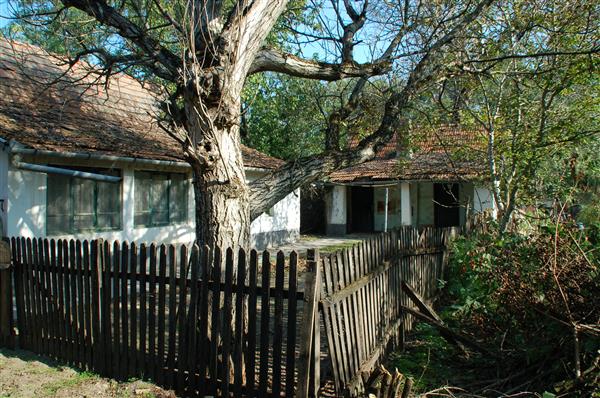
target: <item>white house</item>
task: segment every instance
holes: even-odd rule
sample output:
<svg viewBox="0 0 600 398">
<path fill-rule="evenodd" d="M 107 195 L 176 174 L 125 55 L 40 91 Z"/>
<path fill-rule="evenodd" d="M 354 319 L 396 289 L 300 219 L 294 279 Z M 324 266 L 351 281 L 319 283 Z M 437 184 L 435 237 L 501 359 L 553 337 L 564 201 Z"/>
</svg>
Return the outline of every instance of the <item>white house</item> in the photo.
<svg viewBox="0 0 600 398">
<path fill-rule="evenodd" d="M 89 239 L 96 236 L 111 240 L 170 243 L 188 243 L 194 240 L 194 203 L 190 169 L 176 140 L 158 126 L 157 119 L 156 96 L 133 79 L 123 74 L 114 75 L 107 83 L 90 84 L 96 77 L 88 65 L 77 66 L 65 75 L 66 68 L 62 62 L 35 46 L 0 40 L 0 211 L 3 235 L 8 236 L 75 238 Z M 252 223 L 251 234 L 254 246 L 259 248 L 296 239 L 300 224 L 300 197 L 297 189 Z M 283 161 L 243 146 L 243 157 L 248 180 L 256 179 L 281 165 Z"/>
<path fill-rule="evenodd" d="M 405 148 L 397 142 L 396 136 L 382 149 L 372 161 L 335 172 L 325 181 L 330 187 L 326 201 L 327 234 L 339 235 L 348 233 L 382 231 L 403 225 L 422 226 L 463 226 L 470 215 L 488 211 L 494 214 L 496 210 L 491 192 L 485 187 L 485 147 L 482 143 L 484 138 L 479 132 L 464 130 L 449 126 L 444 126 L 437 129 L 414 133 L 411 140 L 415 145 L 411 148 Z"/>
</svg>

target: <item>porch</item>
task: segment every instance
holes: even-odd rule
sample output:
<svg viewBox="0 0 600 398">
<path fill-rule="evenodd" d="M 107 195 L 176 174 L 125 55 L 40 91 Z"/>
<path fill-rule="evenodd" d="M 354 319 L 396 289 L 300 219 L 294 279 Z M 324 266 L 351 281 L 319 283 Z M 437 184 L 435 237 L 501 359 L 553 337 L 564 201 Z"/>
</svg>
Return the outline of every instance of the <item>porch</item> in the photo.
<svg viewBox="0 0 600 398">
<path fill-rule="evenodd" d="M 470 215 L 493 207 L 493 201 L 490 193 L 487 189 L 475 186 L 473 182 L 433 181 L 400 181 L 396 180 L 332 185 L 326 199 L 327 235 L 338 235 L 380 232 L 403 226 L 422 227 L 426 226 L 441 227 L 463 226 Z"/>
</svg>

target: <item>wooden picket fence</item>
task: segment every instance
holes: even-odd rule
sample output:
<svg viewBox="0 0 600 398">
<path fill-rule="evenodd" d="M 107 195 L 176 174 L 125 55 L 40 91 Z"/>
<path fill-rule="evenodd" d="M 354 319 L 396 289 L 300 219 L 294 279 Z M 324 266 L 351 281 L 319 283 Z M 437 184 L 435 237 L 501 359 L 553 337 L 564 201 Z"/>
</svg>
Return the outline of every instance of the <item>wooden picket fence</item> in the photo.
<svg viewBox="0 0 600 398">
<path fill-rule="evenodd" d="M 402 227 L 321 259 L 322 277 L 320 301 L 328 344 L 331 368 L 334 378 L 336 391 L 340 394 L 355 396 L 362 394 L 365 389 L 363 376 L 370 373 L 389 351 L 402 344 L 404 334 L 412 325 L 412 317 L 403 313 L 402 306 L 412 306 L 407 296 L 402 292 L 401 281 L 408 282 L 424 299 L 432 299 L 437 290 L 437 283 L 442 278 L 447 256 L 446 246 L 449 237 L 458 232 L 453 229 L 443 229 Z"/>
<path fill-rule="evenodd" d="M 401 310 L 412 305 L 401 289 L 401 282 L 407 282 L 426 300 L 434 297 L 446 263 L 448 238 L 457 230 L 404 227 L 375 237 L 320 259 L 318 252 L 309 250 L 305 268 L 300 278 L 297 253 L 292 252 L 287 260 L 281 251 L 272 259 L 269 252 L 238 251 L 182 246 L 110 242 L 12 238 L 6 257 L 0 244 L 0 345 L 20 347 L 116 379 L 141 378 L 151 380 L 184 396 L 316 397 L 332 375 L 336 395 L 358 396 L 364 392 L 364 376 L 377 366 L 390 351 L 402 343 L 404 334 L 412 326 L 412 317 Z"/>
<path fill-rule="evenodd" d="M 185 396 L 295 396 L 297 391 L 307 395 L 308 387 L 310 349 L 301 343 L 298 331 L 311 339 L 314 322 L 314 309 L 309 313 L 302 308 L 310 306 L 311 299 L 298 289 L 297 254 L 292 252 L 288 261 L 280 251 L 273 266 L 269 253 L 221 251 L 198 247 L 154 245 L 119 243 L 110 244 L 101 240 L 85 241 L 13 238 L 11 242 L 18 342 L 22 348 L 118 379 L 137 377 L 152 380 Z M 309 270 L 305 275 L 305 290 L 316 292 L 314 273 Z M 299 380 L 297 374 L 305 374 L 306 378 Z"/>
</svg>

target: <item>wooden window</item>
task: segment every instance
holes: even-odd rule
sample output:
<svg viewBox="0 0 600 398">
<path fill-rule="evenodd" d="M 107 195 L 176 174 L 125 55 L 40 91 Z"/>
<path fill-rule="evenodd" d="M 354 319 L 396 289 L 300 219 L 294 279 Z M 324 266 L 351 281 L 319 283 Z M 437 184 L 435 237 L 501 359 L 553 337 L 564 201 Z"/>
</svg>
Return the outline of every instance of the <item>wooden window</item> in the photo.
<svg viewBox="0 0 600 398">
<path fill-rule="evenodd" d="M 170 224 L 179 223 L 187 221 L 188 193 L 188 188 L 187 175 L 180 173 L 135 172 L 135 210 L 134 223 L 136 227 L 147 227 L 162 226 Z"/>
<path fill-rule="evenodd" d="M 66 234 L 88 231 L 96 231 L 117 230 L 121 228 L 121 183 L 104 182 L 52 174 L 47 175 L 47 216 L 46 231 L 47 235 Z M 108 175 L 118 176 L 119 172 L 86 168 L 85 171 Z M 75 168 L 80 171 L 84 168 Z"/>
</svg>

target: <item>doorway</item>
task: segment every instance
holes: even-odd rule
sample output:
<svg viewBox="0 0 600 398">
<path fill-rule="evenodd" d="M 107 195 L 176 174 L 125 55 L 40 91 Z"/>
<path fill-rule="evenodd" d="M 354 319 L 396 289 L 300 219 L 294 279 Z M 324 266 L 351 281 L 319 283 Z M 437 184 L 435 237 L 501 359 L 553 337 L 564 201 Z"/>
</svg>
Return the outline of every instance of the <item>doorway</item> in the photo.
<svg viewBox="0 0 600 398">
<path fill-rule="evenodd" d="M 434 183 L 434 223 L 436 227 L 444 227 L 459 226 L 460 222 L 459 183 Z"/>
<path fill-rule="evenodd" d="M 349 232 L 373 232 L 374 219 L 373 215 L 374 207 L 374 199 L 373 188 L 369 187 L 351 187 L 350 209 L 349 220 Z"/>
</svg>

